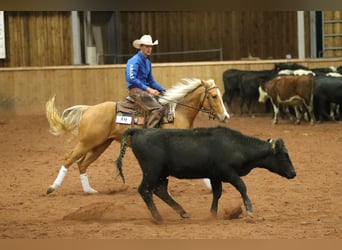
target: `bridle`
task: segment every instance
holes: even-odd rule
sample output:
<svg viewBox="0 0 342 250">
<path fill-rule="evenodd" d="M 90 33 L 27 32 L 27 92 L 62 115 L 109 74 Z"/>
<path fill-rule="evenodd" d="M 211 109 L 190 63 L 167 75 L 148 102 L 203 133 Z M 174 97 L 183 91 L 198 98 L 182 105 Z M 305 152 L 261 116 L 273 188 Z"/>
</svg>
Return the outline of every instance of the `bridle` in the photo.
<svg viewBox="0 0 342 250">
<path fill-rule="evenodd" d="M 213 86 L 206 88 L 208 87 L 203 86 L 205 89 L 204 95 L 202 101 L 201 99 L 200 108 L 195 107 L 184 104 L 179 102 L 173 101 L 163 97 L 162 95 L 157 97 L 159 98 L 157 99 L 163 99 L 169 102 L 175 103 L 175 104 L 189 108 L 202 112 L 207 113 L 210 121 L 210 119 L 213 119 L 213 121 L 216 117 L 213 111 L 213 109 L 208 95 L 210 90 L 217 88 L 218 88 L 217 86 Z M 208 103 L 209 109 L 205 109 L 203 106 L 205 99 L 207 99 Z"/>
<path fill-rule="evenodd" d="M 200 107 L 199 111 L 209 114 L 208 115 L 209 120 L 212 119 L 214 120 L 216 117 L 214 113 L 213 114 L 213 109 L 210 101 L 209 96 L 208 94 L 211 89 L 215 89 L 219 87 L 216 86 L 214 86 L 207 88 L 205 86 L 205 95 L 204 95 L 202 100 L 201 103 L 201 109 Z M 203 105 L 205 100 L 206 98 L 208 102 L 209 109 L 204 109 Z"/>
</svg>

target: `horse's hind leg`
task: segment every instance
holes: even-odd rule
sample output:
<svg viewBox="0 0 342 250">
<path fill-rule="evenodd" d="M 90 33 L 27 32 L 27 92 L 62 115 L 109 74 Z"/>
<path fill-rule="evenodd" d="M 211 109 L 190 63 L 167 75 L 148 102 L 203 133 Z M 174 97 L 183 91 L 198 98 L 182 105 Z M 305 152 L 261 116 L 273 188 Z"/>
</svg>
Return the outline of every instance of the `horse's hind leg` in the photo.
<svg viewBox="0 0 342 250">
<path fill-rule="evenodd" d="M 189 218 L 189 216 L 180 204 L 177 203 L 170 195 L 167 190 L 168 186 L 168 179 L 164 179 L 160 181 L 154 190 L 154 193 L 161 199 L 165 202 L 171 207 L 183 218 Z"/>
<path fill-rule="evenodd" d="M 73 151 L 69 154 L 61 168 L 53 184 L 49 186 L 48 191 L 47 189 L 47 194 L 49 194 L 51 193 L 59 187 L 62 183 L 66 175 L 69 168 L 72 164 L 78 160 L 82 159 L 82 157 L 84 157 L 88 150 L 82 143 L 78 143 Z"/>
<path fill-rule="evenodd" d="M 80 174 L 80 178 L 83 190 L 86 193 L 93 194 L 98 192 L 90 186 L 88 178 L 86 171 L 89 165 L 93 162 L 106 150 L 113 140 L 112 139 L 108 139 L 102 144 L 96 147 L 90 151 L 78 162 L 78 166 Z"/>
</svg>

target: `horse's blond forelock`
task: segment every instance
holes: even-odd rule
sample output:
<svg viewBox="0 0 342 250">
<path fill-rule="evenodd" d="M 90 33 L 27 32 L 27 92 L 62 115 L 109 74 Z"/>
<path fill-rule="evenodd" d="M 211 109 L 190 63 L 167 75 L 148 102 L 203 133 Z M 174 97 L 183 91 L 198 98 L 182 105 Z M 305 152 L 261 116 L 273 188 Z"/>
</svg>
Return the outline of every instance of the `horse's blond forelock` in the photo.
<svg viewBox="0 0 342 250">
<path fill-rule="evenodd" d="M 164 98 L 160 98 L 160 103 L 164 105 L 170 102 L 177 102 L 187 94 L 195 89 L 201 84 L 201 80 L 200 79 L 192 78 L 183 78 L 183 79 L 171 88 L 167 90 L 163 97 Z"/>
</svg>

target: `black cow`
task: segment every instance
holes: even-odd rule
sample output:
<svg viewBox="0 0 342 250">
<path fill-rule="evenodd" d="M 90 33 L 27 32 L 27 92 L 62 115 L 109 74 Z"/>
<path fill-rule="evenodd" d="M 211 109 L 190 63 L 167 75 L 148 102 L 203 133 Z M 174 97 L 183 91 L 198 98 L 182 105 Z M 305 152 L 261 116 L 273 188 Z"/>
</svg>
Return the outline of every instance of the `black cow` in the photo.
<svg viewBox="0 0 342 250">
<path fill-rule="evenodd" d="M 240 109 L 240 116 L 243 112 L 243 105 L 246 104 L 249 116 L 253 116 L 253 107 L 252 105 L 253 101 L 257 101 L 259 96 L 259 92 L 258 89 L 260 85 L 274 78 L 278 73 L 279 72 L 274 69 L 270 70 L 250 71 L 242 75 L 240 85 L 240 103 L 239 101 Z"/>
<path fill-rule="evenodd" d="M 332 67 L 318 68 L 312 68 L 311 71 L 313 71 L 317 77 L 318 76 L 325 75 L 329 73 L 333 73 L 337 72 L 337 69 L 335 67 L 331 66 Z"/>
<path fill-rule="evenodd" d="M 246 70 L 230 69 L 223 72 L 224 93 L 222 97 L 223 101 L 227 104 L 228 112 L 233 114 L 232 103 L 234 97 L 239 97 L 239 101 L 240 115 L 244 114 L 243 113 L 243 107 L 245 103 L 247 106 L 248 112 L 251 117 L 253 115 L 253 111 L 252 102 L 258 99 L 258 88 L 261 83 L 271 79 L 276 76 L 278 71 L 274 69 L 270 70 L 264 70 L 256 71 Z"/>
<path fill-rule="evenodd" d="M 342 74 L 342 65 L 340 66 L 338 66 L 336 70 L 338 73 Z"/>
<path fill-rule="evenodd" d="M 131 136 L 131 146 L 143 172 L 143 178 L 138 190 L 154 218 L 158 222 L 163 221 L 153 201 L 153 193 L 165 202 L 184 218 L 189 217 L 181 205 L 172 198 L 168 192 L 168 176 L 173 176 L 182 179 L 209 178 L 212 188 L 213 198 L 210 211 L 214 217 L 217 213 L 218 201 L 222 193 L 222 182 L 231 183 L 240 193 L 248 214 L 252 216 L 252 205 L 247 193 L 246 185 L 240 177 L 248 174 L 253 168 L 258 167 L 267 169 L 289 179 L 295 178 L 296 174 L 287 150 L 282 139 L 264 141 L 241 133 L 235 130 L 225 127 L 213 127 L 209 128 L 179 129 L 129 129 L 124 132 L 121 143 L 121 152 L 116 162 L 119 173 L 123 179 L 122 166 L 122 159 L 125 153 L 127 136 Z"/>
<path fill-rule="evenodd" d="M 223 102 L 227 103 L 228 113 L 233 113 L 232 102 L 234 98 L 234 97 L 239 96 L 240 92 L 240 84 L 242 75 L 248 71 L 244 71 L 236 69 L 229 69 L 225 71 L 224 70 L 222 77 L 223 77 L 224 91 L 222 98 Z"/>
<path fill-rule="evenodd" d="M 333 103 L 342 106 L 342 78 L 340 77 L 319 76 L 314 79 L 315 84 L 314 91 L 314 112 L 317 120 L 324 121 L 331 120 L 330 111 L 330 105 Z"/>
<path fill-rule="evenodd" d="M 274 65 L 274 69 L 278 71 L 289 69 L 290 70 L 294 70 L 298 69 L 309 70 L 309 68 L 300 64 L 299 64 L 292 62 L 287 62 L 283 63 L 275 63 Z"/>
</svg>

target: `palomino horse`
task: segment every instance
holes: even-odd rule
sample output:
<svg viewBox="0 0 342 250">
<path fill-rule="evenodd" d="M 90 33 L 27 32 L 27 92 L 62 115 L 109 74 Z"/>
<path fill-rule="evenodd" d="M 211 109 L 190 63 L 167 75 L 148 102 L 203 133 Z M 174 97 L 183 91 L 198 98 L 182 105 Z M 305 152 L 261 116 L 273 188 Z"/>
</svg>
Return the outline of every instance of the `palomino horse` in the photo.
<svg viewBox="0 0 342 250">
<path fill-rule="evenodd" d="M 97 193 L 97 191 L 90 186 L 86 171 L 89 165 L 97 159 L 107 148 L 111 144 L 113 140 L 120 142 L 123 132 L 132 125 L 120 124 L 115 121 L 117 103 L 110 101 L 91 106 L 83 105 L 78 105 L 70 107 L 64 110 L 61 117 L 55 105 L 55 97 L 52 97 L 46 104 L 46 114 L 50 127 L 50 132 L 55 135 L 67 134 L 71 134 L 76 137 L 77 143 L 75 147 L 66 158 L 54 182 L 47 190 L 47 194 L 51 193 L 61 185 L 69 168 L 73 163 L 77 162 L 80 174 L 81 184 L 85 193 Z M 229 117 L 222 100 L 220 91 L 213 80 L 187 79 L 183 79 L 183 83 L 179 83 L 168 90 L 159 100 L 160 104 L 176 103 L 174 119 L 173 123 L 161 124 L 162 128 L 191 128 L 199 111 L 203 111 L 209 113 L 209 117 L 218 118 L 219 122 L 224 122 Z"/>
</svg>

